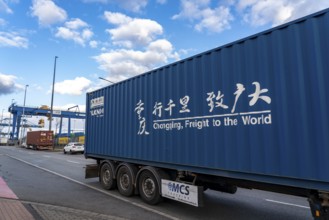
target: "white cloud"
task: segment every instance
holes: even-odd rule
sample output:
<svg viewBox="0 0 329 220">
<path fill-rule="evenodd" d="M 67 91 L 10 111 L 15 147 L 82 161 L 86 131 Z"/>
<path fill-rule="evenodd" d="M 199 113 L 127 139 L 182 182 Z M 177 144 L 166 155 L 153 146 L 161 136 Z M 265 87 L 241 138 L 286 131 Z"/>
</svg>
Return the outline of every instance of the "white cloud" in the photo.
<svg viewBox="0 0 329 220">
<path fill-rule="evenodd" d="M 85 112 L 86 106 L 84 105 L 79 105 L 74 103 L 70 103 L 62 106 L 54 106 L 54 109 L 56 109 L 64 111 L 79 112 Z M 72 108 L 73 107 L 76 106 L 78 107 Z M 69 109 L 70 107 L 70 110 L 67 109 Z"/>
<path fill-rule="evenodd" d="M 93 57 L 100 65 L 100 69 L 101 69 L 109 73 L 109 79 L 115 82 L 143 73 L 152 69 L 160 65 L 168 62 L 168 59 L 172 59 L 179 60 L 179 55 L 175 53 L 172 44 L 168 41 L 164 39 L 160 39 L 150 43 L 144 51 L 123 49 L 113 50 L 109 52 L 103 53 L 98 56 Z"/>
<path fill-rule="evenodd" d="M 74 19 L 71 19 L 71 21 L 66 22 L 65 25 L 67 28 L 74 29 L 74 30 L 79 29 L 85 27 L 89 26 L 88 25 L 87 23 L 78 18 Z"/>
<path fill-rule="evenodd" d="M 39 22 L 40 25 L 45 26 L 49 26 L 56 23 L 65 21 L 67 18 L 67 14 L 65 10 L 59 7 L 51 0 L 33 0 L 33 3 L 31 7 L 30 6 L 32 16 L 38 18 Z"/>
<path fill-rule="evenodd" d="M 200 31 L 206 31 L 218 33 L 230 28 L 230 23 L 237 17 L 242 18 L 246 23 L 256 27 L 266 25 L 276 26 L 318 11 L 329 7 L 329 0 L 317 0 L 316 3 L 312 0 L 225 0 L 216 2 L 209 0 L 181 0 L 181 11 L 172 17 L 172 19 L 182 19 L 187 20 L 193 24 L 195 30 Z M 219 4 L 214 7 L 213 4 Z"/>
<path fill-rule="evenodd" d="M 72 40 L 76 43 L 80 44 L 81 46 L 85 46 L 86 41 L 90 40 L 93 36 L 93 32 L 89 29 L 88 24 L 78 18 L 74 19 L 71 19 L 71 21 L 65 22 L 64 27 L 59 27 L 57 28 L 57 32 L 55 35 L 56 37 L 61 38 L 67 40 Z"/>
<path fill-rule="evenodd" d="M 120 13 L 105 11 L 104 14 L 104 16 L 108 23 L 114 24 L 115 25 L 119 25 L 126 24 L 132 21 L 133 20 L 132 18 L 121 13 Z"/>
<path fill-rule="evenodd" d="M 111 35 L 112 44 L 117 46 L 119 48 L 110 50 L 103 47 L 101 50 L 102 54 L 93 57 L 99 64 L 99 68 L 107 72 L 108 74 L 107 78 L 112 81 L 117 82 L 136 75 L 143 73 L 166 63 L 170 60 L 178 60 L 179 56 L 172 45 L 168 40 L 162 38 L 163 30 L 162 26 L 155 21 L 149 19 L 133 18 L 120 13 L 105 12 L 104 16 L 107 21 L 115 27 L 106 31 Z"/>
<path fill-rule="evenodd" d="M 270 25 L 275 26 L 301 17 L 329 7 L 329 0 L 317 0 L 316 3 L 312 0 L 249 0 L 239 0 L 237 4 L 237 9 L 240 13 L 244 14 L 244 21 L 254 26 Z"/>
<path fill-rule="evenodd" d="M 173 16 L 173 19 L 185 18 L 190 20 L 201 19 L 201 13 L 200 13 L 202 8 L 207 8 L 210 3 L 210 1 L 208 0 L 181 0 L 181 9 L 182 9 L 180 13 Z"/>
<path fill-rule="evenodd" d="M 81 37 L 86 40 L 90 39 L 93 35 L 93 32 L 89 29 L 84 29 L 81 33 Z"/>
<path fill-rule="evenodd" d="M 201 21 L 197 24 L 195 25 L 195 29 L 198 31 L 203 31 L 203 29 L 207 30 L 211 32 L 220 32 L 226 29 L 230 28 L 230 23 L 233 19 L 233 17 L 230 12 L 230 8 L 221 6 L 214 9 L 206 9 L 201 12 L 202 16 L 202 17 Z"/>
<path fill-rule="evenodd" d="M 18 84 L 15 83 L 15 81 L 17 78 L 16 76 L 12 75 L 8 75 L 0 73 L 0 96 L 3 95 L 10 94 L 22 89 L 22 86 Z"/>
<path fill-rule="evenodd" d="M 27 49 L 29 44 L 28 39 L 19 35 L 18 33 L 14 32 L 0 32 L 0 47 L 14 47 Z"/>
<path fill-rule="evenodd" d="M 112 81 L 116 82 L 131 77 L 135 75 L 140 74 L 148 70 L 147 66 L 143 60 L 145 60 L 145 53 L 139 51 L 120 49 L 118 50 L 113 50 L 109 52 L 100 54 L 99 56 L 95 56 L 94 58 L 100 65 L 100 69 L 101 69 L 109 73 L 111 82 Z"/>
<path fill-rule="evenodd" d="M 117 45 L 129 48 L 131 48 L 137 45 L 141 46 L 145 46 L 154 40 L 157 36 L 162 34 L 163 32 L 162 26 L 155 21 L 148 19 L 131 18 L 125 15 L 119 13 L 105 12 L 104 15 L 107 21 L 111 24 L 119 26 L 112 29 L 108 29 L 107 32 L 111 34 L 111 38 L 114 44 Z"/>
<path fill-rule="evenodd" d="M 98 42 L 96 41 L 90 41 L 89 44 L 90 47 L 93 48 L 97 48 L 98 46 Z"/>
<path fill-rule="evenodd" d="M 156 62 L 164 63 L 168 62 L 168 58 L 171 58 L 176 60 L 180 58 L 179 57 L 178 54 L 173 52 L 174 50 L 174 49 L 171 43 L 165 39 L 160 39 L 150 43 L 147 49 L 148 53 L 157 53 L 157 58 L 153 61 Z"/>
<path fill-rule="evenodd" d="M 209 0 L 181 0 L 181 7 L 182 9 L 180 13 L 173 16 L 172 19 L 186 19 L 193 23 L 195 30 L 200 31 L 206 30 L 206 31 L 218 33 L 230 28 L 230 23 L 233 19 L 233 15 L 231 14 L 229 6 L 220 5 L 211 9 Z"/>
<path fill-rule="evenodd" d="M 91 84 L 91 81 L 84 77 L 76 77 L 75 79 L 71 80 L 65 80 L 61 82 L 56 83 L 54 88 L 55 92 L 60 94 L 77 95 L 81 95 L 88 89 Z"/>
<path fill-rule="evenodd" d="M 13 12 L 9 7 L 7 3 L 3 0 L 0 0 L 0 12 L 4 12 L 8 14 L 12 14 Z"/>
</svg>

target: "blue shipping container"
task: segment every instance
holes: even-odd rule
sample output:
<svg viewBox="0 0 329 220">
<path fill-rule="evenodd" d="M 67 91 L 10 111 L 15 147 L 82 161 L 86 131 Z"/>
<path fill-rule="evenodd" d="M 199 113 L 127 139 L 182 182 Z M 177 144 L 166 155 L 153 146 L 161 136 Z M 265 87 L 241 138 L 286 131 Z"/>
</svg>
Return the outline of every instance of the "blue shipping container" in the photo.
<svg viewBox="0 0 329 220">
<path fill-rule="evenodd" d="M 180 61 L 87 94 L 86 143 L 86 157 L 96 158 L 106 158 L 180 170 L 187 170 L 193 172 L 281 185 L 329 191 L 329 42 L 329 9 L 258 34 Z"/>
</svg>

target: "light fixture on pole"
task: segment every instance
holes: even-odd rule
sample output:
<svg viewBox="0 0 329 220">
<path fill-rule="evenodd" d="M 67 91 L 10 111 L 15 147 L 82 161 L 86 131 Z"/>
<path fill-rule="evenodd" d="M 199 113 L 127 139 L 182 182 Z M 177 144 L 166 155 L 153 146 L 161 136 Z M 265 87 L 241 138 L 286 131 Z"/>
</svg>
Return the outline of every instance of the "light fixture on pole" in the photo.
<svg viewBox="0 0 329 220">
<path fill-rule="evenodd" d="M 99 79 L 109 82 L 113 84 L 115 84 L 115 83 L 102 77 L 99 77 Z"/>
<path fill-rule="evenodd" d="M 71 109 L 75 108 L 79 109 L 79 106 L 77 105 L 71 107 L 70 108 L 69 106 L 68 111 Z"/>
<path fill-rule="evenodd" d="M 50 113 L 49 124 L 49 131 L 51 131 L 52 120 L 53 112 L 53 107 L 54 91 L 55 78 L 56 72 L 56 61 L 58 57 L 56 55 L 55 57 L 54 66 L 53 79 L 52 90 L 51 105 Z"/>
</svg>

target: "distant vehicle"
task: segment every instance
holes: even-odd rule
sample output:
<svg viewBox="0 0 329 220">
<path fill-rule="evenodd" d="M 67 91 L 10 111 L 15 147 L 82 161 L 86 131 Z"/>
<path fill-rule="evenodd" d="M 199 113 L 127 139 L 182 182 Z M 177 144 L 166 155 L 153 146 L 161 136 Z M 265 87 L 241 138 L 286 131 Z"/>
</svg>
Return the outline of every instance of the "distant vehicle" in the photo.
<svg viewBox="0 0 329 220">
<path fill-rule="evenodd" d="M 78 142 L 72 142 L 68 143 L 64 148 L 63 151 L 64 154 L 69 153 L 84 153 L 84 145 Z"/>
<path fill-rule="evenodd" d="M 19 144 L 19 140 L 17 139 L 7 139 L 7 145 L 10 146 L 14 146 Z"/>
<path fill-rule="evenodd" d="M 21 147 L 25 148 L 29 148 L 29 147 L 25 142 L 21 144 Z"/>
<path fill-rule="evenodd" d="M 8 143 L 8 139 L 5 137 L 1 137 L 0 140 L 0 145 L 7 145 Z"/>
</svg>

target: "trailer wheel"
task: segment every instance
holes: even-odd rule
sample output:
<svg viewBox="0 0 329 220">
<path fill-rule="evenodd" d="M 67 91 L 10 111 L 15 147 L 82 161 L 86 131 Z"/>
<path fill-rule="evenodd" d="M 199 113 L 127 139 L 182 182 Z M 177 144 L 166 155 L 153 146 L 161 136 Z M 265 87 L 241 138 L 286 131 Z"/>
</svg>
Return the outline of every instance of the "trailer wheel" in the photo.
<svg viewBox="0 0 329 220">
<path fill-rule="evenodd" d="M 137 169 L 137 168 L 131 165 L 127 164 L 123 164 L 119 169 L 117 173 L 117 183 L 118 189 L 120 193 L 121 194 L 128 197 L 133 195 L 134 193 L 134 181 L 136 177 Z"/>
<path fill-rule="evenodd" d="M 154 205 L 158 204 L 162 199 L 161 194 L 160 196 L 160 191 L 157 179 L 156 178 L 153 173 L 148 170 L 145 170 L 140 174 L 138 184 L 140 196 L 144 202 L 148 203 L 146 204 Z"/>
<path fill-rule="evenodd" d="M 101 184 L 104 189 L 109 190 L 114 189 L 116 186 L 116 182 L 114 178 L 114 171 L 109 163 L 104 163 L 101 168 L 100 173 L 100 180 Z"/>
</svg>

